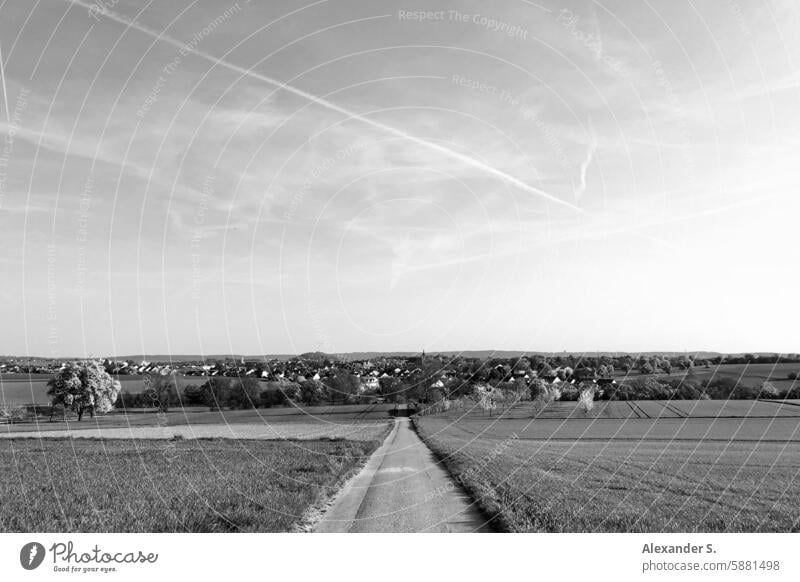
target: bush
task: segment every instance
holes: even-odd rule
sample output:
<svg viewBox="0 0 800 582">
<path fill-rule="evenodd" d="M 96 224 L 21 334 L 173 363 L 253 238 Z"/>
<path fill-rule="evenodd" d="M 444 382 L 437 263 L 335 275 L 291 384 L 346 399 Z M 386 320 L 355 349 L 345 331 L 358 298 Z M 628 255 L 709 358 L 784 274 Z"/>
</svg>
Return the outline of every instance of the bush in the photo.
<svg viewBox="0 0 800 582">
<path fill-rule="evenodd" d="M 288 401 L 283 391 L 276 385 L 278 383 L 268 383 L 273 384 L 260 392 L 260 405 L 267 408 L 274 406 L 278 406 L 286 404 Z"/>
<path fill-rule="evenodd" d="M 11 424 L 30 420 L 32 416 L 26 406 L 17 406 L 13 407 L 3 406 L 0 409 L 0 423 L 6 423 Z"/>
<path fill-rule="evenodd" d="M 779 395 L 780 398 L 785 399 L 800 399 L 800 386 L 793 386 L 792 388 L 782 391 Z"/>
<path fill-rule="evenodd" d="M 147 408 L 155 408 L 162 412 L 167 412 L 170 406 L 175 406 L 180 404 L 177 389 L 177 381 L 174 375 L 165 376 L 155 375 L 146 377 L 146 389 L 143 394 L 144 400 L 143 405 Z"/>
<path fill-rule="evenodd" d="M 564 388 L 561 389 L 559 400 L 564 401 L 579 401 L 579 393 L 578 389 L 571 385 L 567 384 Z"/>
<path fill-rule="evenodd" d="M 635 390 L 631 384 L 624 382 L 617 384 L 615 388 L 608 389 L 603 393 L 603 398 L 609 400 L 621 400 L 623 401 L 635 399 Z"/>
<path fill-rule="evenodd" d="M 689 400 L 696 400 L 701 398 L 703 394 L 703 387 L 701 382 L 695 379 L 682 378 L 672 380 L 669 382 L 672 392 L 672 399 Z"/>
<path fill-rule="evenodd" d="M 787 374 L 787 378 L 790 380 L 796 380 L 798 377 L 798 373 L 796 372 L 790 372 Z"/>
<path fill-rule="evenodd" d="M 734 379 L 726 377 L 722 377 L 711 380 L 705 385 L 704 392 L 712 399 L 728 399 L 732 397 L 737 387 L 737 383 Z"/>
<path fill-rule="evenodd" d="M 187 385 L 183 391 L 183 406 L 197 406 L 205 404 L 205 392 L 203 386 L 191 385 Z"/>
<path fill-rule="evenodd" d="M 118 407 L 123 410 L 128 409 L 142 408 L 145 407 L 144 400 L 144 395 L 140 393 L 132 393 L 125 391 L 120 393 L 118 400 Z"/>
</svg>

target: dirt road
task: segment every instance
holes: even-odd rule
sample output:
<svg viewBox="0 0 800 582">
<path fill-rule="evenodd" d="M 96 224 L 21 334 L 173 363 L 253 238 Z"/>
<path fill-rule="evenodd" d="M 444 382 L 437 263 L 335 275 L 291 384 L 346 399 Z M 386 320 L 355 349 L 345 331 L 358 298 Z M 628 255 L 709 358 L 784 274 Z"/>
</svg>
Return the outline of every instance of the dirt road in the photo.
<svg viewBox="0 0 800 582">
<path fill-rule="evenodd" d="M 407 418 L 398 418 L 394 429 L 383 446 L 376 451 L 360 474 L 344 488 L 316 527 L 315 532 L 488 532 L 492 530 L 484 518 L 444 468 L 437 461 L 432 452 L 418 436 Z"/>
</svg>

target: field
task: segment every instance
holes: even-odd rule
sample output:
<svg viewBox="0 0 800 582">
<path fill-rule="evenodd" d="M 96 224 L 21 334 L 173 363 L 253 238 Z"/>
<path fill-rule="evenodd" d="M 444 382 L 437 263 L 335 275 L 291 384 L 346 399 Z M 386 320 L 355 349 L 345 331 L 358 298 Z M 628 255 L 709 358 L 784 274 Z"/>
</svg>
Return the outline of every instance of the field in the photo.
<svg viewBox="0 0 800 582">
<path fill-rule="evenodd" d="M 47 383 L 51 376 L 44 374 L 0 374 L 0 405 L 11 406 L 25 404 L 49 404 L 50 399 L 47 395 Z M 133 375 L 127 376 L 123 375 L 118 377 L 124 391 L 131 393 L 138 393 L 144 391 L 144 376 Z M 191 376 L 177 376 L 180 390 L 189 384 L 199 385 L 205 382 L 206 378 Z"/>
<path fill-rule="evenodd" d="M 700 366 L 693 369 L 692 373 L 694 377 L 700 380 L 706 380 L 728 378 L 738 381 L 741 385 L 755 387 L 766 381 L 770 381 L 779 391 L 790 389 L 798 385 L 799 380 L 792 380 L 787 377 L 790 372 L 800 373 L 800 364 L 792 363 L 780 363 L 778 364 L 725 364 L 717 366 L 712 365 L 708 368 Z M 644 376 L 634 369 L 627 374 L 620 370 L 613 373 L 618 382 L 624 379 L 632 380 Z M 663 373 L 649 375 L 663 380 L 676 379 L 684 376 L 687 371 L 674 369 L 670 375 Z"/>
<path fill-rule="evenodd" d="M 184 438 L 221 438 L 275 440 L 284 439 L 303 440 L 326 439 L 373 440 L 385 432 L 389 418 L 388 412 L 392 405 L 347 405 L 297 408 L 281 408 L 228 411 L 209 411 L 207 407 L 181 409 L 160 414 L 151 410 L 122 414 L 97 415 L 94 419 L 86 417 L 79 423 L 72 414 L 65 420 L 59 414 L 52 423 L 45 417 L 39 417 L 36 421 L 7 425 L 0 430 L 0 438 L 64 437 L 118 439 L 168 439 L 176 436 Z"/>
<path fill-rule="evenodd" d="M 365 461 L 378 445 L 376 440 L 309 441 L 157 440 L 116 441 L 71 439 L 15 439 L 0 441 L 0 462 L 5 469 L 0 475 L 3 502 L 0 506 L 0 532 L 50 531 L 55 532 L 262 532 L 290 531 L 298 526 L 309 509 L 322 502 Z"/>
<path fill-rule="evenodd" d="M 530 402 L 490 415 L 472 410 L 451 411 L 444 415 L 420 417 L 416 422 L 420 434 L 488 514 L 493 515 L 500 526 L 510 531 L 619 532 L 659 532 L 682 531 L 716 532 L 799 531 L 800 525 L 800 404 L 757 401 L 641 401 L 600 403 L 587 417 L 574 403 L 557 402 L 536 415 Z"/>
</svg>

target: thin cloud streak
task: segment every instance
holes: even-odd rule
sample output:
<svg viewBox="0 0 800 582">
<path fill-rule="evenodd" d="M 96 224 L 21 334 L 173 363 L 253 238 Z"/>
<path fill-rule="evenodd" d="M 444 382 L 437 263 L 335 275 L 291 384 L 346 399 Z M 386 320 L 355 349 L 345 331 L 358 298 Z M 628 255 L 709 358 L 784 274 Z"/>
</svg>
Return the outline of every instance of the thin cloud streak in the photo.
<svg viewBox="0 0 800 582">
<path fill-rule="evenodd" d="M 7 123 L 10 125 L 11 122 L 10 117 L 5 76 L 4 64 L 3 63 L 2 45 L 0 45 L 0 81 L 2 81 L 2 86 L 4 102 L 4 108 L 5 110 Z"/>
<path fill-rule="evenodd" d="M 553 195 L 526 183 L 521 180 L 494 167 L 440 145 L 418 137 L 380 122 L 375 121 L 319 97 L 278 80 L 218 58 L 208 53 L 194 48 L 191 53 L 217 65 L 249 77 L 256 79 L 333 111 L 390 134 L 401 137 L 428 149 L 461 161 L 465 164 L 498 178 L 525 191 L 555 203 L 569 208 L 581 214 L 586 214 L 582 209 Z M 180 49 L 184 48 L 186 44 L 121 16 L 109 10 L 102 10 L 101 14 L 111 20 Z M 94 5 L 78 0 L 66 0 L 72 4 L 90 10 Z"/>
</svg>

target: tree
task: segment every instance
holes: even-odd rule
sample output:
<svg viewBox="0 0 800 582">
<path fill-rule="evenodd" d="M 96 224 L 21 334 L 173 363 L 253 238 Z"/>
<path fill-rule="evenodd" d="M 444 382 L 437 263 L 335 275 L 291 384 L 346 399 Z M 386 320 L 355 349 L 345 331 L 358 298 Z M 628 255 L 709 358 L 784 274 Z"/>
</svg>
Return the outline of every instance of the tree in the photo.
<svg viewBox="0 0 800 582">
<path fill-rule="evenodd" d="M 76 363 L 65 366 L 57 375 L 48 382 L 48 394 L 51 398 L 52 409 L 59 404 L 71 408 L 77 413 L 80 422 L 84 413 L 88 410 L 93 418 L 95 412 L 106 413 L 112 410 L 121 390 L 121 385 L 107 373 L 100 362 L 91 360 L 81 363 Z"/>
<path fill-rule="evenodd" d="M 345 402 L 355 395 L 359 394 L 360 383 L 359 379 L 350 372 L 340 371 L 326 381 L 330 400 L 334 403 L 338 400 Z"/>
<path fill-rule="evenodd" d="M 379 377 L 379 393 L 390 401 L 394 402 L 397 400 L 402 390 L 403 386 L 401 379 L 393 376 Z"/>
<path fill-rule="evenodd" d="M 268 408 L 274 406 L 278 406 L 285 405 L 287 401 L 284 393 L 277 382 L 270 382 L 265 389 L 260 392 L 260 405 Z"/>
<path fill-rule="evenodd" d="M 187 406 L 196 406 L 205 404 L 205 395 L 203 386 L 193 385 L 186 385 L 183 390 L 183 404 Z"/>
<path fill-rule="evenodd" d="M 151 376 L 145 376 L 145 387 L 144 394 L 147 405 L 155 407 L 161 412 L 167 412 L 169 407 L 178 403 L 177 388 L 177 381 L 173 373 L 168 376 L 163 376 L 159 375 Z"/>
<path fill-rule="evenodd" d="M 583 410 L 586 415 L 591 411 L 594 405 L 595 385 L 590 382 L 586 382 L 580 384 L 580 394 L 578 398 L 578 406 Z"/>
<path fill-rule="evenodd" d="M 765 381 L 760 385 L 759 397 L 764 398 L 778 398 L 779 392 L 775 386 L 769 381 Z"/>
<path fill-rule="evenodd" d="M 261 385 L 257 379 L 251 377 L 239 378 L 232 384 L 228 400 L 229 406 L 241 409 L 249 409 L 256 408 L 260 401 Z"/>
<path fill-rule="evenodd" d="M 322 390 L 320 385 L 318 382 L 309 379 L 300 384 L 300 399 L 305 405 L 310 405 L 320 402 L 322 395 Z"/>
<path fill-rule="evenodd" d="M 548 385 L 547 382 L 540 378 L 535 378 L 531 383 L 529 388 L 530 392 L 530 398 L 534 401 L 543 397 L 546 393 L 548 389 Z"/>
<path fill-rule="evenodd" d="M 474 396 L 480 406 L 484 411 L 488 411 L 490 416 L 492 410 L 496 409 L 496 401 L 499 396 L 491 385 L 485 384 L 477 384 L 475 387 L 475 391 Z"/>
<path fill-rule="evenodd" d="M 204 397 L 204 403 L 213 409 L 220 409 L 228 405 L 230 396 L 231 384 L 230 378 L 219 376 L 213 376 L 208 379 L 206 383 L 202 386 Z"/>
</svg>

